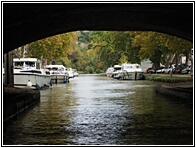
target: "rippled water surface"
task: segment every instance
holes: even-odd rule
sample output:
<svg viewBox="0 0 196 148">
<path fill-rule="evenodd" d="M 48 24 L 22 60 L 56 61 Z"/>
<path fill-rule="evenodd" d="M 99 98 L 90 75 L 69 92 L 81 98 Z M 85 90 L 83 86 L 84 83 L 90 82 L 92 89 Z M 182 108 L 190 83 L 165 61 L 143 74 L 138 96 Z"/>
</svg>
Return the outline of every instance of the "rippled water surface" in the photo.
<svg viewBox="0 0 196 148">
<path fill-rule="evenodd" d="M 3 140 L 3 144 L 7 145 L 193 145 L 193 109 L 188 105 L 175 101 L 172 99 L 156 93 L 155 89 L 160 83 L 149 81 L 120 81 L 97 75 L 82 75 L 72 79 L 69 84 L 58 84 L 47 90 L 41 90 L 41 100 L 40 102 L 16 117 L 4 125 Z"/>
</svg>

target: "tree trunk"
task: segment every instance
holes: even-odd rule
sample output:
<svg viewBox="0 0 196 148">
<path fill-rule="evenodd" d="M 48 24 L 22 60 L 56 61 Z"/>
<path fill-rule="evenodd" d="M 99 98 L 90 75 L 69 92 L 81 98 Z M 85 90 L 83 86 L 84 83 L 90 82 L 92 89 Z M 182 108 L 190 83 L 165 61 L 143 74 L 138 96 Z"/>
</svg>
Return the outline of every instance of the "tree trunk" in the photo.
<svg viewBox="0 0 196 148">
<path fill-rule="evenodd" d="M 179 54 L 176 54 L 173 59 L 171 64 L 172 64 L 176 63 L 174 64 L 178 65 L 179 59 Z"/>
<path fill-rule="evenodd" d="M 173 56 L 173 54 L 170 54 L 165 65 L 166 68 L 170 66 L 169 65 L 171 62 L 171 60 Z"/>
<path fill-rule="evenodd" d="M 187 67 L 189 59 L 189 52 L 187 50 L 186 54 L 186 58 L 185 67 Z"/>
</svg>

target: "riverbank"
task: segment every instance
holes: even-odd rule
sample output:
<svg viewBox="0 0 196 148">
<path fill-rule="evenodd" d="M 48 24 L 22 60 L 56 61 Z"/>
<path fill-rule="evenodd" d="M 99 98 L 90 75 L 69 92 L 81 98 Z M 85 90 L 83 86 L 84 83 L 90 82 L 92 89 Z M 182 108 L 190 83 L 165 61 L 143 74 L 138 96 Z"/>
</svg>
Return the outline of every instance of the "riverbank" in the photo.
<svg viewBox="0 0 196 148">
<path fill-rule="evenodd" d="M 162 85 L 162 86 L 157 88 L 156 91 L 161 94 L 172 97 L 175 99 L 177 99 L 180 101 L 191 104 L 193 103 L 193 77 L 190 75 L 182 75 L 172 74 L 172 76 L 169 74 L 145 74 L 145 80 L 156 81 L 170 83 L 172 84 Z"/>
<path fill-rule="evenodd" d="M 192 104 L 193 102 L 193 82 L 191 81 L 187 82 L 179 83 L 175 83 L 168 85 L 162 85 L 162 86 L 157 88 L 156 91 L 161 94 L 168 96 L 171 96 L 173 99 L 178 100 L 185 103 Z"/>
<path fill-rule="evenodd" d="M 11 118 L 13 117 L 27 108 L 40 101 L 40 91 L 38 90 L 34 90 L 27 88 L 21 88 L 7 87 L 3 87 L 3 120 L 6 121 Z"/>
<path fill-rule="evenodd" d="M 193 77 L 190 75 L 186 75 L 172 74 L 172 76 L 169 74 L 144 74 L 145 78 L 145 80 L 156 81 L 162 82 L 173 83 L 186 82 L 193 81 Z"/>
</svg>

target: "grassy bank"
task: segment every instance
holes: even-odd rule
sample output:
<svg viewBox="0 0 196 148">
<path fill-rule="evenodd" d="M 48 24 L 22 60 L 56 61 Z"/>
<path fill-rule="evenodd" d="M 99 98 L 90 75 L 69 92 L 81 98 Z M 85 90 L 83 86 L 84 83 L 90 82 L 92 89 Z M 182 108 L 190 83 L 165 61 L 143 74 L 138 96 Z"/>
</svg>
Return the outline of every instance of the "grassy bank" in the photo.
<svg viewBox="0 0 196 148">
<path fill-rule="evenodd" d="M 172 75 L 172 77 L 169 75 L 153 74 L 145 74 L 145 80 L 157 81 L 162 82 L 175 83 L 182 82 L 193 81 L 193 78 L 189 75 Z"/>
</svg>

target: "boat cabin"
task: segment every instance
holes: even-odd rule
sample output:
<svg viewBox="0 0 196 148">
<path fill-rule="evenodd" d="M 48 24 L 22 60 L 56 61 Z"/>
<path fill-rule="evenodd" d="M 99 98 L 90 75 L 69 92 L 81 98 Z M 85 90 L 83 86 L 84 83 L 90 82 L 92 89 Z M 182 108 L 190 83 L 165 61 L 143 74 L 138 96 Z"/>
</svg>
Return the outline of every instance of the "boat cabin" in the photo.
<svg viewBox="0 0 196 148">
<path fill-rule="evenodd" d="M 41 61 L 36 58 L 14 58 L 13 60 L 13 64 L 15 69 L 40 69 L 40 67 Z"/>
<path fill-rule="evenodd" d="M 117 71 L 122 69 L 123 68 L 119 65 L 114 65 L 113 69 L 114 67 L 114 71 Z"/>
<path fill-rule="evenodd" d="M 134 71 L 132 72 L 138 71 L 142 71 L 141 68 L 142 67 L 138 64 L 122 64 L 122 70 L 124 71 L 131 72 Z"/>
<path fill-rule="evenodd" d="M 62 65 L 46 65 L 46 70 L 47 68 L 50 72 L 50 74 L 65 74 L 67 69 Z"/>
</svg>

